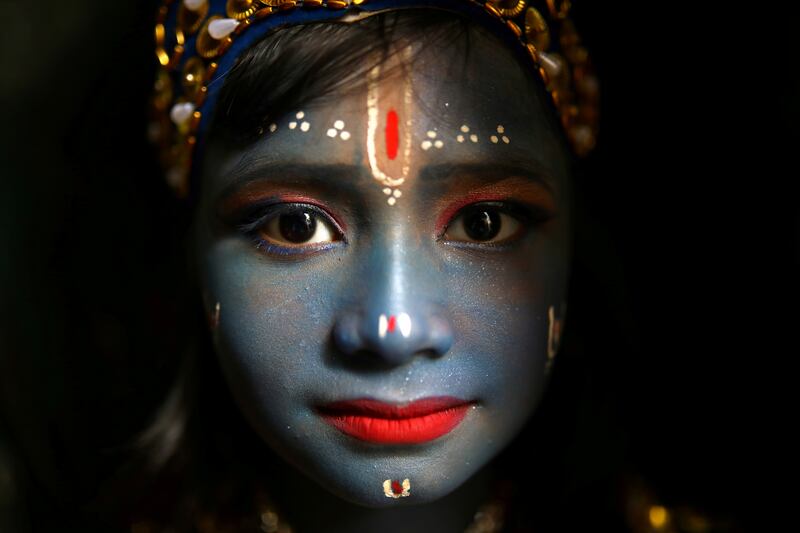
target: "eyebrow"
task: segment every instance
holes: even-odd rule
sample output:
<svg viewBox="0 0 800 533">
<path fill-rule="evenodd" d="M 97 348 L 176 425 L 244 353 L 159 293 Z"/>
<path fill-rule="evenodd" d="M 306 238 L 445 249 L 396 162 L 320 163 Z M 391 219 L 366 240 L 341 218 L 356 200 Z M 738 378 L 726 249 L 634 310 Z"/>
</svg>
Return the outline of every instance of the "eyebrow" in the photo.
<svg viewBox="0 0 800 533">
<path fill-rule="evenodd" d="M 322 189 L 328 189 L 334 192 L 344 189 L 351 191 L 361 188 L 364 184 L 374 182 L 367 168 L 361 165 L 324 163 L 280 162 L 268 157 L 253 159 L 245 159 L 227 174 L 235 177 L 231 183 L 224 187 L 218 197 L 223 202 L 249 184 L 255 182 L 272 182 L 283 185 L 297 183 L 308 185 L 312 184 Z M 486 162 L 482 161 L 433 163 L 423 166 L 417 178 L 422 183 L 445 183 L 455 176 L 483 177 L 487 182 L 496 181 L 512 175 L 523 177 L 544 187 L 552 194 L 556 194 L 556 180 L 547 166 L 537 159 L 528 155 L 518 156 L 513 155 L 500 162 Z"/>
<path fill-rule="evenodd" d="M 499 163 L 477 162 L 460 163 L 456 162 L 450 163 L 441 163 L 428 165 L 423 168 L 419 175 L 419 180 L 424 182 L 437 181 L 442 181 L 452 176 L 460 175 L 481 176 L 488 178 L 487 181 L 495 181 L 490 178 L 496 177 L 497 181 L 511 175 L 521 176 L 541 185 L 553 194 L 556 194 L 556 186 L 554 177 L 551 171 L 539 161 L 525 157 L 524 161 L 513 158 Z"/>
</svg>

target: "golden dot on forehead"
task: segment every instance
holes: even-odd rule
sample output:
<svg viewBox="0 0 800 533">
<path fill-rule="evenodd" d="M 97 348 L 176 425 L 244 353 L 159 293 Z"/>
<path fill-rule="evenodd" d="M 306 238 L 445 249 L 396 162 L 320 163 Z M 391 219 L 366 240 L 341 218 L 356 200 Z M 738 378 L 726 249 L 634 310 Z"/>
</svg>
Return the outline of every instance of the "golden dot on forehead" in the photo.
<svg viewBox="0 0 800 533">
<path fill-rule="evenodd" d="M 498 125 L 497 128 L 497 132 L 502 134 L 503 133 L 505 132 L 505 129 L 503 125 Z"/>
<path fill-rule="evenodd" d="M 510 142 L 510 139 L 506 136 L 504 135 L 502 138 L 503 142 L 507 144 L 511 143 Z"/>
<path fill-rule="evenodd" d="M 491 142 L 495 144 L 498 143 L 499 140 L 497 136 L 496 135 L 492 135 L 490 138 Z"/>
</svg>

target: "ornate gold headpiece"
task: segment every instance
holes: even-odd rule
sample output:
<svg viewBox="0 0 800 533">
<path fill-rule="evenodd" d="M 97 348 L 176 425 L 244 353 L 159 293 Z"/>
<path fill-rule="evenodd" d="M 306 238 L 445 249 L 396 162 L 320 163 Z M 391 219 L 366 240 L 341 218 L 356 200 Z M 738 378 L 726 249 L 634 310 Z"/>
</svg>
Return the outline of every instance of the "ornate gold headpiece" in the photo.
<svg viewBox="0 0 800 533">
<path fill-rule="evenodd" d="M 401 7 L 433 7 L 461 12 L 473 17 L 483 17 L 500 31 L 509 32 L 528 53 L 552 100 L 573 150 L 579 157 L 588 154 L 595 145 L 598 125 L 598 85 L 589 57 L 569 16 L 571 2 L 567 0 L 164 0 L 158 11 L 155 29 L 156 53 L 160 66 L 156 77 L 150 137 L 159 147 L 168 183 L 181 196 L 187 195 L 192 164 L 198 142 L 206 128 L 223 77 L 243 51 L 251 46 L 268 31 L 277 27 L 339 18 L 351 11 L 371 12 Z"/>
</svg>

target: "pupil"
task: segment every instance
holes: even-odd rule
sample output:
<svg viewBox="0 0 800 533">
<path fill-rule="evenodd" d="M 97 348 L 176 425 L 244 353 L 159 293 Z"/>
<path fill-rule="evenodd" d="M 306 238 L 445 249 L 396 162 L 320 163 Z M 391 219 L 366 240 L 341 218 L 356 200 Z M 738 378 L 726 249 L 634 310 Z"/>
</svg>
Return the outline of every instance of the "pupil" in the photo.
<svg viewBox="0 0 800 533">
<path fill-rule="evenodd" d="M 466 217 L 464 221 L 465 231 L 469 237 L 477 241 L 486 241 L 496 236 L 499 233 L 501 221 L 498 212 L 482 209 L 475 211 Z"/>
<path fill-rule="evenodd" d="M 297 212 L 299 213 L 282 214 L 279 218 L 279 229 L 281 234 L 287 241 L 295 243 L 301 243 L 307 241 L 314 235 L 316 227 L 316 219 L 308 212 Z"/>
</svg>

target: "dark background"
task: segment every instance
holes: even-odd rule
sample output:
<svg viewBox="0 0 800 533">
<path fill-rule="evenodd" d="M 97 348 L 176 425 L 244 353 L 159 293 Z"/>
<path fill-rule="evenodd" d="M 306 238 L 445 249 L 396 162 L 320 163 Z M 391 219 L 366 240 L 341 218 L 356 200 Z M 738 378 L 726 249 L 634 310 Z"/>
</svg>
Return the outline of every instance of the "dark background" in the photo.
<svg viewBox="0 0 800 533">
<path fill-rule="evenodd" d="M 800 102 L 792 20 L 769 7 L 735 8 L 730 3 L 608 2 L 575 1 L 572 15 L 593 57 L 601 82 L 601 134 L 598 147 L 581 169 L 576 264 L 568 318 L 567 354 L 554 376 L 573 413 L 557 426 L 565 432 L 550 473 L 562 480 L 558 490 L 578 508 L 604 507 L 583 502 L 619 482 L 627 495 L 640 479 L 658 502 L 674 508 L 686 505 L 734 530 L 770 530 L 764 524 L 779 520 L 782 507 L 772 477 L 785 475 L 783 438 L 775 429 L 794 422 L 778 415 L 786 380 L 780 364 L 798 355 L 781 333 L 793 331 L 794 282 L 785 282 L 776 253 L 797 264 L 795 195 L 789 186 L 798 176 L 794 155 Z M 67 525 L 114 470 L 133 431 L 140 428 L 163 395 L 176 367 L 166 332 L 138 318 L 149 313 L 169 317 L 176 305 L 170 276 L 183 257 L 170 240 L 181 222 L 145 140 L 147 95 L 152 84 L 152 2 L 0 1 L 5 23 L 1 41 L 0 284 L 0 531 L 23 530 L 30 514 L 53 513 Z"/>
</svg>

